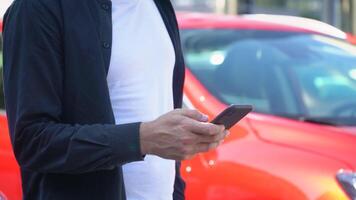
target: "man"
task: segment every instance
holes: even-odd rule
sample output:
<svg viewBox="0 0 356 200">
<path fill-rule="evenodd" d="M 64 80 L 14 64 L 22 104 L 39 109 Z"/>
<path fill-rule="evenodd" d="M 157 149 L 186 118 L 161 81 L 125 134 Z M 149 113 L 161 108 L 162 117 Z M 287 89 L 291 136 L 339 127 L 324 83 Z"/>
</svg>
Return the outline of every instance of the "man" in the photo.
<svg viewBox="0 0 356 200">
<path fill-rule="evenodd" d="M 182 107 L 182 90 L 184 79 L 184 65 L 179 39 L 177 24 L 171 3 L 167 0 L 85 0 L 16 0 L 4 16 L 4 69 L 5 99 L 10 131 L 15 154 L 21 168 L 24 199 L 59 199 L 63 200 L 94 199 L 138 199 L 166 200 L 171 199 L 184 199 L 184 184 L 179 175 L 179 164 L 174 162 L 217 147 L 227 133 L 223 127 L 207 123 L 207 118 L 195 110 L 173 109 Z"/>
</svg>

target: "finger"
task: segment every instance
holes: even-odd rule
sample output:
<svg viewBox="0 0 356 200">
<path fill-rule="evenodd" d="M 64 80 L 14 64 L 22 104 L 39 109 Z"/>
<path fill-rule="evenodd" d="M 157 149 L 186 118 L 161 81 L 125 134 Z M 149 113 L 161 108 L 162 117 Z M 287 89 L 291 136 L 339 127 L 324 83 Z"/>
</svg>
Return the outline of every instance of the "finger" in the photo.
<svg viewBox="0 0 356 200">
<path fill-rule="evenodd" d="M 178 155 L 174 156 L 171 158 L 166 158 L 169 159 L 173 159 L 177 161 L 181 161 L 193 159 L 192 158 L 196 155 L 194 154 L 190 155 Z"/>
<path fill-rule="evenodd" d="M 225 137 L 227 137 L 231 134 L 229 130 L 225 130 L 224 133 L 225 133 Z"/>
<path fill-rule="evenodd" d="M 195 147 L 195 153 L 199 153 L 208 152 L 210 149 L 210 144 L 208 143 L 199 143 L 201 144 L 197 144 Z"/>
<path fill-rule="evenodd" d="M 179 113 L 186 117 L 193 119 L 197 121 L 203 122 L 207 122 L 209 120 L 207 115 L 203 114 L 200 112 L 196 110 L 188 109 L 183 109 L 179 110 Z"/>
<path fill-rule="evenodd" d="M 215 149 L 219 146 L 220 142 L 215 142 L 217 143 L 201 143 L 196 145 L 195 148 L 195 153 L 202 153 L 207 152 L 211 150 Z"/>
<path fill-rule="evenodd" d="M 191 155 L 183 157 L 183 160 L 191 160 L 195 155 L 196 154 L 192 155 Z"/>
<path fill-rule="evenodd" d="M 219 146 L 220 142 L 216 142 L 218 143 L 213 143 L 209 144 L 209 151 L 215 149 Z"/>
<path fill-rule="evenodd" d="M 197 135 L 196 140 L 197 143 L 213 143 L 220 142 L 220 141 L 225 139 L 226 135 L 226 134 L 224 131 L 223 133 L 216 135 L 211 136 L 209 135 L 210 136 L 201 135 Z"/>
<path fill-rule="evenodd" d="M 218 145 L 219 146 L 223 144 L 224 143 L 224 139 L 220 141 Z"/>
<path fill-rule="evenodd" d="M 187 124 L 188 131 L 190 131 L 196 134 L 203 135 L 208 135 L 212 136 L 213 135 L 217 135 L 221 133 L 225 130 L 223 125 L 217 125 L 210 123 L 197 122 L 197 121 L 190 120 L 190 121 L 185 122 L 189 124 Z"/>
</svg>

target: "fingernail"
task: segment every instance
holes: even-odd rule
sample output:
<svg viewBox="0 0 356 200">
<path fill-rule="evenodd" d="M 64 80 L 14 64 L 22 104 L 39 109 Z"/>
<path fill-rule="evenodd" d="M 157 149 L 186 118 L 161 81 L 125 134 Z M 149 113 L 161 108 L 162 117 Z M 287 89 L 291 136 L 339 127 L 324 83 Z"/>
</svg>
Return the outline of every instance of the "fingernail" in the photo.
<svg viewBox="0 0 356 200">
<path fill-rule="evenodd" d="M 207 115 L 203 114 L 202 113 L 201 121 L 206 122 L 210 119 L 209 118 Z"/>
</svg>

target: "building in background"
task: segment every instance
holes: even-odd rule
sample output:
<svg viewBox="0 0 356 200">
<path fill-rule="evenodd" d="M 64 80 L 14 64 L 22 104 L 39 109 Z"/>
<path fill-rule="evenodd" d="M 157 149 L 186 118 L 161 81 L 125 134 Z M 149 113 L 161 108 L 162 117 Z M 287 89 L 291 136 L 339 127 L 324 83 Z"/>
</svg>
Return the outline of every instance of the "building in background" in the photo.
<svg viewBox="0 0 356 200">
<path fill-rule="evenodd" d="M 352 32 L 356 35 L 356 0 L 173 0 L 175 7 L 179 10 L 221 13 L 234 14 L 252 14 L 256 13 L 271 14 L 278 14 L 299 16 L 316 19 L 330 24 L 342 29 L 347 32 Z"/>
</svg>

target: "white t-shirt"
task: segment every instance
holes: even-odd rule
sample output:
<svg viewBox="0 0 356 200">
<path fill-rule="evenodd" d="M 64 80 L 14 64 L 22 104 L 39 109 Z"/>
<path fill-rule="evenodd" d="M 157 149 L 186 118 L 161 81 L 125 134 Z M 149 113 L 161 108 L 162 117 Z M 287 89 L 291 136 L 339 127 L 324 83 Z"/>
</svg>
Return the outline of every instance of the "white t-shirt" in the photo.
<svg viewBox="0 0 356 200">
<path fill-rule="evenodd" d="M 113 40 L 111 61 L 107 79 L 110 95 L 111 102 L 114 113 L 116 124 L 122 124 L 136 122 L 144 122 L 152 120 L 174 109 L 173 102 L 173 94 L 172 83 L 175 60 L 175 54 L 173 45 L 160 14 L 153 0 L 112 0 Z M 167 160 L 153 155 L 147 155 L 143 161 L 130 163 L 123 166 L 124 183 L 128 200 L 168 200 L 172 199 L 175 174 L 175 161 L 171 160 Z"/>
</svg>

